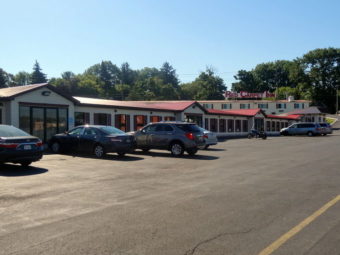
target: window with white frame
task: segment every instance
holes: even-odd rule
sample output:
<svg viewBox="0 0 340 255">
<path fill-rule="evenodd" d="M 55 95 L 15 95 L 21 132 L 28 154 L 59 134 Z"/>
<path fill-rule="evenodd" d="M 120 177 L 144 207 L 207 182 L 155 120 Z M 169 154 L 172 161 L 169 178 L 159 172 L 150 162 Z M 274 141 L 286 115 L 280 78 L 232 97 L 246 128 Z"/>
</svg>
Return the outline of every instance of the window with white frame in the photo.
<svg viewBox="0 0 340 255">
<path fill-rule="evenodd" d="M 276 106 L 277 109 L 286 109 L 286 103 L 277 103 Z"/>
<path fill-rule="evenodd" d="M 232 104 L 230 103 L 225 103 L 227 104 L 222 104 L 221 107 L 223 109 L 232 109 Z"/>
<path fill-rule="evenodd" d="M 207 109 L 214 109 L 213 105 L 214 106 L 213 104 L 209 104 L 205 103 L 207 104 L 203 104 L 203 107 Z"/>
<path fill-rule="evenodd" d="M 250 104 L 240 104 L 240 109 L 250 109 Z"/>
<path fill-rule="evenodd" d="M 263 109 L 268 109 L 268 103 L 259 103 L 258 106 L 258 108 Z"/>
</svg>

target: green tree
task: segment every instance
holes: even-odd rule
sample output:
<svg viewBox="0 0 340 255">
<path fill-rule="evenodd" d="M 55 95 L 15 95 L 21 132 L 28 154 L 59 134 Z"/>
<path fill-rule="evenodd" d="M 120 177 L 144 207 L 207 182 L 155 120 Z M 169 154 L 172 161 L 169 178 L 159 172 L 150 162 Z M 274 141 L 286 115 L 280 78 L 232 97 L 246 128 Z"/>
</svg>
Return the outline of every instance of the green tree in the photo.
<svg viewBox="0 0 340 255">
<path fill-rule="evenodd" d="M 232 90 L 238 92 L 242 91 L 253 92 L 259 92 L 258 89 L 258 84 L 256 80 L 252 71 L 241 70 L 233 77 L 239 82 L 232 83 Z"/>
<path fill-rule="evenodd" d="M 163 81 L 164 84 L 170 84 L 175 88 L 177 89 L 179 85 L 179 81 L 177 76 L 176 71 L 168 62 L 165 62 L 162 66 L 159 72 L 159 76 Z"/>
<path fill-rule="evenodd" d="M 115 85 L 120 83 L 120 69 L 110 61 L 103 61 L 99 64 L 97 64 L 92 66 L 88 69 L 86 70 L 84 74 L 89 75 L 93 75 L 99 78 L 101 86 L 103 86 L 102 90 L 103 88 L 104 93 L 103 97 L 108 98 L 114 98 L 116 93 L 115 89 Z"/>
<path fill-rule="evenodd" d="M 313 101 L 317 104 L 321 106 L 326 106 L 330 112 L 335 112 L 336 93 L 336 89 L 340 84 L 340 48 L 326 48 L 324 49 L 316 49 L 309 52 L 303 56 L 300 60 L 304 68 L 305 72 L 308 77 L 309 82 L 312 88 L 312 95 Z"/>
<path fill-rule="evenodd" d="M 191 83 L 184 84 L 181 88 L 182 99 L 199 100 L 220 100 L 224 99 L 224 93 L 226 89 L 223 79 L 215 75 L 213 70 L 211 68 L 207 68 L 205 72 L 201 72 L 201 74 Z"/>
<path fill-rule="evenodd" d="M 4 88 L 8 87 L 8 76 L 6 72 L 1 68 L 0 69 L 0 88 Z"/>
<path fill-rule="evenodd" d="M 31 76 L 28 72 L 22 71 L 18 72 L 18 73 L 14 75 L 13 80 L 13 81 L 16 87 L 17 86 L 26 85 L 31 83 Z"/>
<path fill-rule="evenodd" d="M 134 84 L 136 78 L 136 74 L 135 71 L 132 70 L 127 62 L 121 65 L 120 72 L 120 83 L 123 84 L 130 85 L 130 86 Z"/>
<path fill-rule="evenodd" d="M 58 88 L 58 89 L 66 94 L 72 95 L 73 96 L 78 94 L 79 92 L 79 84 L 78 86 L 79 81 L 79 77 L 72 72 L 68 71 L 61 74 L 61 76 L 63 78 L 54 78 L 50 79 L 49 83 L 54 86 Z"/>
<path fill-rule="evenodd" d="M 39 83 L 43 83 L 47 82 L 46 75 L 41 70 L 39 63 L 36 61 L 33 68 L 33 72 L 31 74 L 31 83 L 34 84 Z"/>
</svg>

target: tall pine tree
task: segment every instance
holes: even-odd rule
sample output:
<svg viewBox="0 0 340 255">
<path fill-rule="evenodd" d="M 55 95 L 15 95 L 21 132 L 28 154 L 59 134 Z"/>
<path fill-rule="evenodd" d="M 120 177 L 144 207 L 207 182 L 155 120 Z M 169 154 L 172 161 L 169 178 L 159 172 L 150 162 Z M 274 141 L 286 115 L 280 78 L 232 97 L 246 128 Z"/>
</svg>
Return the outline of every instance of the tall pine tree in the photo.
<svg viewBox="0 0 340 255">
<path fill-rule="evenodd" d="M 34 84 L 39 83 L 43 83 L 47 82 L 46 76 L 47 75 L 40 71 L 43 70 L 40 67 L 39 63 L 36 61 L 33 68 L 33 71 L 31 75 L 31 83 Z"/>
<path fill-rule="evenodd" d="M 4 70 L 0 68 L 0 88 L 4 88 L 8 87 L 7 84 L 8 79 L 7 78 L 7 74 Z"/>
</svg>

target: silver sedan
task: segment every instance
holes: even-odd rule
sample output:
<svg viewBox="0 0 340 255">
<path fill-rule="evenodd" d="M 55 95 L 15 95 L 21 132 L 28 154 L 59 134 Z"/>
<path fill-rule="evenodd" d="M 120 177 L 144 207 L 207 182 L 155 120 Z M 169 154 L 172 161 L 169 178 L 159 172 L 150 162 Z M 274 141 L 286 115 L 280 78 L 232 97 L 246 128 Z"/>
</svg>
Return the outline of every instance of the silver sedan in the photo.
<svg viewBox="0 0 340 255">
<path fill-rule="evenodd" d="M 203 128 L 200 128 L 204 135 L 203 138 L 204 136 L 205 145 L 201 147 L 204 149 L 208 149 L 207 148 L 212 145 L 216 145 L 218 143 L 218 139 L 217 138 L 216 133 L 210 131 Z"/>
</svg>

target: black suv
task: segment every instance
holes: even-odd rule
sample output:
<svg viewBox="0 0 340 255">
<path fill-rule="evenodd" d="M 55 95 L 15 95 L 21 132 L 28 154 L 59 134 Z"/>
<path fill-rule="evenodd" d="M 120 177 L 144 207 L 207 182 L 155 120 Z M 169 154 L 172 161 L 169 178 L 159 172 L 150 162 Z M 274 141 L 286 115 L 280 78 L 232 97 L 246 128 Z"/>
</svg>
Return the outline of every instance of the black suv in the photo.
<svg viewBox="0 0 340 255">
<path fill-rule="evenodd" d="M 141 149 L 145 152 L 151 149 L 160 149 L 169 150 L 173 156 L 182 156 L 185 150 L 189 155 L 194 155 L 198 150 L 198 146 L 204 146 L 204 140 L 203 133 L 200 128 L 196 125 L 192 123 L 182 122 L 160 122 L 156 123 L 151 123 L 146 126 L 134 134 L 135 138 L 135 144 L 137 149 Z"/>
</svg>

